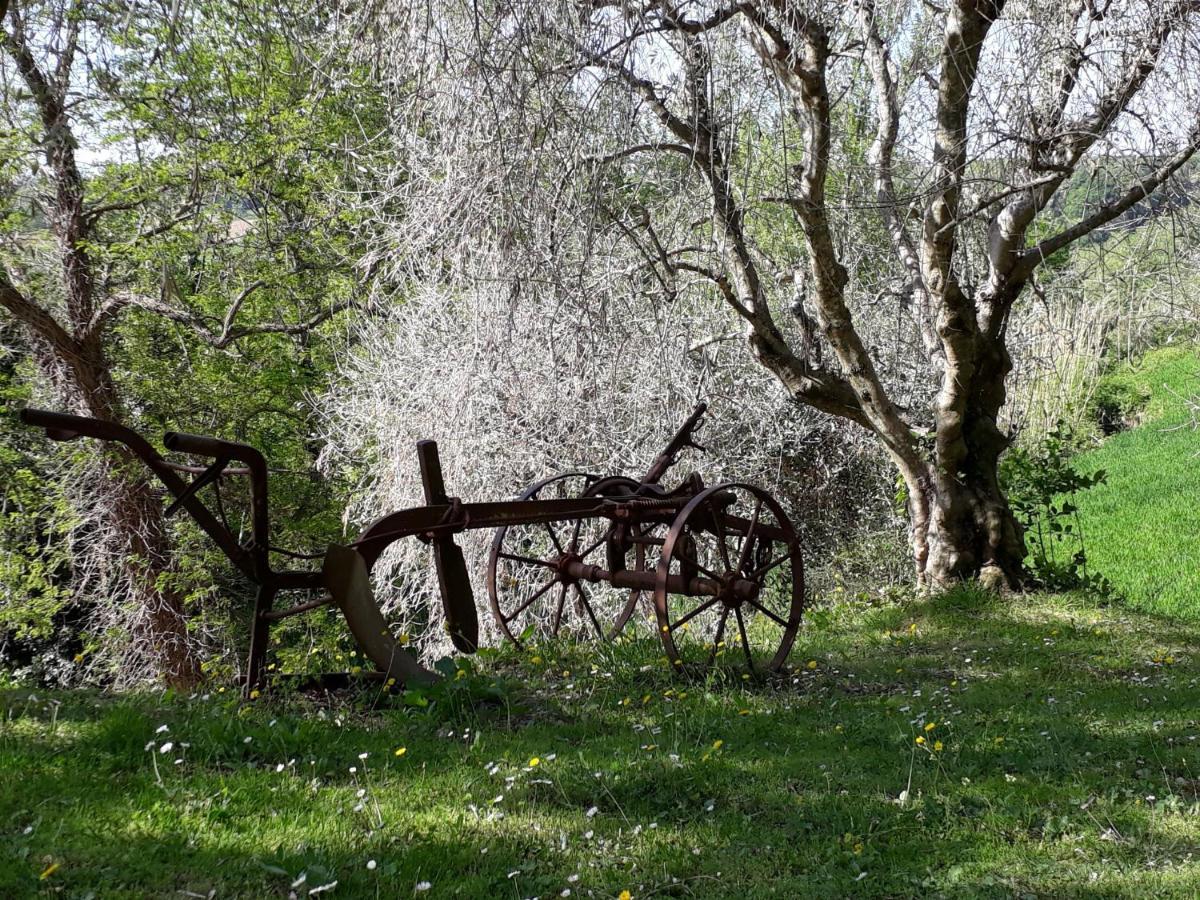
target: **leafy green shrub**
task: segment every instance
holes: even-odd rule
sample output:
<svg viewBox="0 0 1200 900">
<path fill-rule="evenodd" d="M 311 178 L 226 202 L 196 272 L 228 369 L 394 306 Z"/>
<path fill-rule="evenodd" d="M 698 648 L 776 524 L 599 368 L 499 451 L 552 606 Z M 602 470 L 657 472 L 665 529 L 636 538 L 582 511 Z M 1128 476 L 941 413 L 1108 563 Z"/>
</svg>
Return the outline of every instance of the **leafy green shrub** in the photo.
<svg viewBox="0 0 1200 900">
<path fill-rule="evenodd" d="M 1098 426 L 1102 434 L 1107 436 L 1136 425 L 1141 413 L 1150 401 L 1151 393 L 1147 386 L 1125 372 L 1108 374 L 1098 382 L 1092 398 L 1092 418 Z"/>
<path fill-rule="evenodd" d="M 1026 563 L 1033 577 L 1046 589 L 1058 591 L 1085 588 L 1101 595 L 1111 595 L 1112 587 L 1104 577 L 1088 570 L 1084 535 L 1076 501 L 1080 493 L 1106 481 L 1106 473 L 1102 469 L 1089 474 L 1081 474 L 1072 467 L 1069 460 L 1075 448 L 1075 440 L 1068 426 L 1060 419 L 1053 429 L 1033 446 L 1016 448 L 1005 457 L 1001 469 L 1001 478 L 1010 503 L 1018 519 L 1025 528 L 1029 556 Z"/>
</svg>

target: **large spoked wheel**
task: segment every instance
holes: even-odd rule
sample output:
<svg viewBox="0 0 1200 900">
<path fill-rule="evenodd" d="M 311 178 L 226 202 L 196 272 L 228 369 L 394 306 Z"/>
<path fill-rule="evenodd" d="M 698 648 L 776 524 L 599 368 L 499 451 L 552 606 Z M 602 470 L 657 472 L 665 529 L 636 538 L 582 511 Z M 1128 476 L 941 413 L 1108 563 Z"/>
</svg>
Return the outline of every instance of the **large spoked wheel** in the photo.
<svg viewBox="0 0 1200 900">
<path fill-rule="evenodd" d="M 606 518 L 499 527 L 496 531 L 489 558 L 487 584 L 489 599 L 495 621 L 507 639 L 519 646 L 526 636 L 555 637 L 566 634 L 582 640 L 607 640 L 615 633 L 610 623 L 619 620 L 629 602 L 627 592 L 604 585 L 574 579 L 564 570 L 564 562 L 579 562 L 611 569 L 614 564 L 623 564 L 625 547 L 617 538 L 616 525 Z M 627 478 L 601 478 L 585 473 L 570 473 L 550 477 L 531 486 L 518 499 L 527 500 L 565 499 L 586 496 L 617 496 L 630 493 L 638 484 Z"/>
<path fill-rule="evenodd" d="M 732 483 L 711 487 L 698 494 L 679 512 L 666 538 L 656 572 L 654 603 L 659 635 L 671 664 L 678 670 L 723 666 L 742 667 L 754 676 L 782 670 L 798 632 L 804 605 L 803 567 L 798 538 L 783 509 L 770 495 L 751 485 Z"/>
</svg>

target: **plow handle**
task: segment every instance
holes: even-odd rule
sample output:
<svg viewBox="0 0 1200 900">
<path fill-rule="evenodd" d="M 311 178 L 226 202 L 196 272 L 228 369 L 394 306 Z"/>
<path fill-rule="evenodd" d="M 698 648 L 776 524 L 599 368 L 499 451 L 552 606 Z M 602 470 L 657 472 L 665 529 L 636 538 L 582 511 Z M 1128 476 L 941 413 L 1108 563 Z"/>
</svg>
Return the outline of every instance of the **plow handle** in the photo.
<svg viewBox="0 0 1200 900">
<path fill-rule="evenodd" d="M 643 479 L 643 483 L 657 483 L 674 463 L 677 456 L 684 448 L 691 447 L 702 451 L 706 448 L 694 442 L 693 435 L 700 428 L 708 406 L 706 402 L 700 402 L 672 438 L 665 449 L 654 461 Z"/>
</svg>

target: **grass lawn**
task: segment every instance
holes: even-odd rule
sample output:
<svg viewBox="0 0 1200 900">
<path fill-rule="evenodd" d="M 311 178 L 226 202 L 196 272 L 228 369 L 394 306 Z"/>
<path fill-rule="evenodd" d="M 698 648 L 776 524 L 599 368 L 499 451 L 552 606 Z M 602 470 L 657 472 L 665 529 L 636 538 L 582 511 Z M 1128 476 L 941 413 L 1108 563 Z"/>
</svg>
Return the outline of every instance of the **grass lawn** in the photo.
<svg viewBox="0 0 1200 900">
<path fill-rule="evenodd" d="M 1195 896 L 1200 893 L 1200 627 L 1063 595 L 997 600 L 964 589 L 938 599 L 877 607 L 844 605 L 811 611 L 793 657 L 798 671 L 774 684 L 676 679 L 649 641 L 602 647 L 543 646 L 520 655 L 492 652 L 425 706 L 375 706 L 367 695 L 321 703 L 298 695 L 242 703 L 226 690 L 194 698 L 7 690 L 0 697 L 0 896 L 141 897 L 619 897 L 830 897 Z M 480 700 L 498 678 L 501 699 Z"/>
<path fill-rule="evenodd" d="M 1081 455 L 1075 462 L 1080 471 L 1091 473 L 1101 468 L 1107 472 L 1108 482 L 1083 493 L 1078 502 L 1085 533 L 1090 568 L 1108 578 L 1131 605 L 1171 615 L 1200 619 L 1200 436 L 1188 400 L 1200 396 L 1200 356 L 1195 349 L 1171 348 L 1150 353 L 1135 367 L 1125 367 L 1106 378 L 1107 387 L 1149 398 L 1141 425 L 1108 438 L 1098 449 Z"/>
</svg>

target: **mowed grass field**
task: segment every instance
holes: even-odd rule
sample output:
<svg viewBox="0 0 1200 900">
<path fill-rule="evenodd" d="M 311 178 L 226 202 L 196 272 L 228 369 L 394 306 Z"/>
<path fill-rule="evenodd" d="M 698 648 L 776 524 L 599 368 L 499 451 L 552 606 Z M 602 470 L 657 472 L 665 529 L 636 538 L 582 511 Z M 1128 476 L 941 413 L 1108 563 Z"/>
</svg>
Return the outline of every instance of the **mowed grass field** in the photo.
<svg viewBox="0 0 1200 900">
<path fill-rule="evenodd" d="M 715 897 L 1196 897 L 1200 890 L 1200 627 L 1067 595 L 999 599 L 963 588 L 944 597 L 882 606 L 847 604 L 811 610 L 793 656 L 795 671 L 768 684 L 727 677 L 688 681 L 670 673 L 656 644 L 645 640 L 602 647 L 555 645 L 489 654 L 416 706 L 367 694 L 321 699 L 296 695 L 242 701 L 217 685 L 198 697 L 5 690 L 0 701 L 0 897 Z"/>
<path fill-rule="evenodd" d="M 1075 462 L 1080 472 L 1105 470 L 1108 482 L 1083 493 L 1078 500 L 1090 567 L 1110 580 L 1127 602 L 1139 608 L 1200 620 L 1200 377 L 1200 353 L 1191 348 L 1170 348 L 1152 352 L 1135 366 L 1128 366 L 1107 377 L 1108 387 L 1149 397 L 1138 426 L 1107 438 L 1097 449 L 1080 455 Z"/>
</svg>

